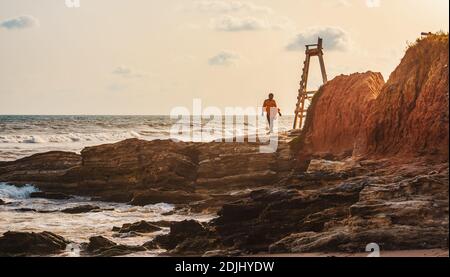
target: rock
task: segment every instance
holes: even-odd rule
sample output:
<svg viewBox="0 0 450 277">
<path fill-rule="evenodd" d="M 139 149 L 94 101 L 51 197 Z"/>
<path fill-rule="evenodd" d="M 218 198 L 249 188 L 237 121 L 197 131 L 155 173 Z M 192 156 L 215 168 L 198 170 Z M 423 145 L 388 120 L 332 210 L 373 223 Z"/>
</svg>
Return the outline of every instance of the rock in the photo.
<svg viewBox="0 0 450 277">
<path fill-rule="evenodd" d="M 448 92 L 449 82 L 448 64 L 449 56 L 449 43 L 447 34 L 429 36 L 420 40 L 408 49 L 400 64 L 391 75 L 372 107 L 365 123 L 364 131 L 361 135 L 361 140 L 356 149 L 357 155 L 377 157 L 397 156 L 404 158 L 409 158 L 419 156 L 432 156 L 436 162 L 448 161 L 449 153 L 449 96 Z"/>
<path fill-rule="evenodd" d="M 130 139 L 116 143 L 85 148 L 80 155 L 62 152 L 52 152 L 36 155 L 13 162 L 0 163 L 0 181 L 7 181 L 14 184 L 32 183 L 44 192 L 33 196 L 45 196 L 59 198 L 55 193 L 68 195 L 89 196 L 95 200 L 128 203 L 134 205 L 144 205 L 160 203 L 167 203 L 189 205 L 197 203 L 196 210 L 205 209 L 217 209 L 225 202 L 210 196 L 216 194 L 227 194 L 234 190 L 243 190 L 265 186 L 287 176 L 292 168 L 290 149 L 285 140 L 280 140 L 277 154 L 259 154 L 259 143 L 188 143 L 165 140 L 146 141 L 135 139 Z"/>
<path fill-rule="evenodd" d="M 348 207 L 357 202 L 360 192 L 365 186 L 365 181 L 355 181 L 318 189 L 307 191 L 276 189 L 269 189 L 256 192 L 246 199 L 225 205 L 219 213 L 219 217 L 212 222 L 223 244 L 230 247 L 254 253 L 267 252 L 269 245 L 292 233 L 301 231 L 320 231 L 324 229 L 326 223 L 332 220 L 343 220 L 349 216 Z"/>
<path fill-rule="evenodd" d="M 213 251 L 208 251 L 201 257 L 236 257 L 241 256 L 242 253 L 238 250 L 211 250 Z"/>
<path fill-rule="evenodd" d="M 10 162 L 5 162 L 0 165 L 0 181 L 9 180 L 13 182 L 25 184 L 28 183 L 37 184 L 49 182 L 50 183 L 60 179 L 68 170 L 81 164 L 81 156 L 75 153 L 63 152 L 47 152 L 49 153 L 38 154 L 25 158 Z"/>
<path fill-rule="evenodd" d="M 161 229 L 161 228 L 152 224 L 149 222 L 143 221 L 142 221 L 130 224 L 125 224 L 120 228 L 113 228 L 113 231 L 116 231 L 120 233 L 128 233 L 132 232 L 143 233 L 150 233 L 158 231 L 162 230 Z"/>
<path fill-rule="evenodd" d="M 62 237 L 49 232 L 36 233 L 14 232 L 5 232 L 0 239 L 0 256 L 43 256 L 57 254 L 63 251 L 69 243 L 67 240 Z"/>
<path fill-rule="evenodd" d="M 106 257 L 123 256 L 137 252 L 146 251 L 146 248 L 142 246 L 135 246 L 119 245 L 101 236 L 98 236 L 89 238 L 89 243 L 85 247 L 86 251 L 93 256 Z"/>
<path fill-rule="evenodd" d="M 6 204 L 1 198 L 0 200 L 0 207 L 2 205 L 6 205 Z"/>
<path fill-rule="evenodd" d="M 163 191 L 150 189 L 145 191 L 136 193 L 133 198 L 129 204 L 139 206 L 143 206 L 153 204 L 163 203 L 180 204 L 187 204 L 198 201 L 204 199 L 204 196 L 197 194 L 193 193 L 189 193 L 182 191 Z"/>
<path fill-rule="evenodd" d="M 62 193 L 43 192 L 34 192 L 30 194 L 30 198 L 40 198 L 58 200 L 65 200 L 70 199 L 73 197 Z"/>
<path fill-rule="evenodd" d="M 121 233 L 113 234 L 112 237 L 117 238 L 129 238 L 138 237 L 142 236 L 142 234 L 135 232 L 130 232 L 126 233 Z"/>
<path fill-rule="evenodd" d="M 92 212 L 100 211 L 100 207 L 96 206 L 88 205 L 82 205 L 80 206 L 75 207 L 71 208 L 68 208 L 61 210 L 62 213 L 75 214 L 85 213 Z"/>
<path fill-rule="evenodd" d="M 95 201 L 111 202 L 120 203 L 129 203 L 133 198 L 133 193 L 130 193 L 121 191 L 119 192 L 113 192 L 106 194 L 102 196 L 97 197 L 93 197 L 92 200 Z"/>
<path fill-rule="evenodd" d="M 308 111 L 307 118 L 300 138 L 301 148 L 301 155 L 305 155 L 309 154 L 319 157 L 329 156 L 342 157 L 351 156 L 353 151 L 356 140 L 364 125 L 367 112 L 379 94 L 384 84 L 383 76 L 379 73 L 369 72 L 363 73 L 357 73 L 349 75 L 342 75 L 338 76 L 320 88 L 317 94 L 316 94 Z"/>
<path fill-rule="evenodd" d="M 298 152 L 298 168 L 305 171 L 311 159 L 316 157 L 327 159 L 334 157 L 340 159 L 351 156 L 377 159 L 391 157 L 406 159 L 429 156 L 437 163 L 448 161 L 449 147 L 448 53 L 448 34 L 425 37 L 408 49 L 400 64 L 385 84 L 380 73 L 358 73 L 347 76 L 343 75 L 337 77 L 321 87 L 312 101 L 303 130 L 294 145 Z"/>
<path fill-rule="evenodd" d="M 14 209 L 14 211 L 19 212 L 39 212 L 35 209 L 29 208 L 17 208 L 19 209 Z"/>
<path fill-rule="evenodd" d="M 144 252 L 148 250 L 145 247 L 141 246 L 135 246 L 121 245 L 117 245 L 110 248 L 105 249 L 100 252 L 95 254 L 95 256 L 102 257 L 109 257 L 124 256 L 138 252 Z"/>
<path fill-rule="evenodd" d="M 170 251 L 171 254 L 194 255 L 202 254 L 210 250 L 214 250 L 220 247 L 219 241 L 214 232 L 209 230 L 199 222 L 192 220 L 186 220 L 179 222 L 173 222 L 170 227 L 170 233 L 166 235 L 161 235 L 155 238 L 151 243 L 151 244 Z"/>
<path fill-rule="evenodd" d="M 112 247 L 118 245 L 104 237 L 100 236 L 96 236 L 94 237 L 89 238 L 89 242 L 86 249 L 90 252 L 94 252 L 99 250 Z"/>
<path fill-rule="evenodd" d="M 148 250 L 152 250 L 159 249 L 159 248 L 156 242 L 154 241 L 149 241 L 145 243 L 144 242 L 143 247 L 144 247 Z"/>
<path fill-rule="evenodd" d="M 328 251 L 337 251 L 359 253 L 364 252 L 367 245 L 374 242 L 378 244 L 381 250 L 423 249 L 448 248 L 448 232 L 442 229 L 434 228 L 425 228 L 399 225 L 387 228 L 380 228 L 369 230 L 362 230 L 358 232 L 343 230 L 339 230 L 319 233 L 311 232 L 294 234 L 275 243 L 269 247 L 270 253 L 306 253 Z"/>
<path fill-rule="evenodd" d="M 282 185 L 278 188 L 255 191 L 246 199 L 224 205 L 218 216 L 211 224 L 217 232 L 222 244 L 230 248 L 256 253 L 270 251 L 274 253 L 299 253 L 329 251 L 363 252 L 367 244 L 374 242 L 379 244 L 383 249 L 390 250 L 424 249 L 448 247 L 448 164 L 431 166 L 420 162 L 399 168 L 397 163 L 379 163 L 373 167 L 367 168 L 363 171 L 372 173 L 367 176 L 350 177 L 345 180 L 322 181 L 319 185 L 305 189 L 300 188 L 288 189 Z M 366 167 L 372 163 L 363 163 Z M 438 169 L 433 172 L 432 168 Z"/>
</svg>

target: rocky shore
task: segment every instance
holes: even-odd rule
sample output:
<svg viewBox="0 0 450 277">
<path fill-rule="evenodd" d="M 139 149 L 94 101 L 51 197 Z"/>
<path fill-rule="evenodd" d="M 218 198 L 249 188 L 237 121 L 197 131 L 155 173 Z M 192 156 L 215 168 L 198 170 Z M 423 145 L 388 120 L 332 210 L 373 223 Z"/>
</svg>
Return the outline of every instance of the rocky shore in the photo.
<svg viewBox="0 0 450 277">
<path fill-rule="evenodd" d="M 178 210 L 189 212 L 217 213 L 217 217 L 206 224 L 194 221 L 164 222 L 160 226 L 143 221 L 116 228 L 117 232 L 153 232 L 162 227 L 170 228 L 170 232 L 159 236 L 141 246 L 131 247 L 117 244 L 101 237 L 93 237 L 82 249 L 82 254 L 96 256 L 116 256 L 153 249 L 165 249 L 164 255 L 229 256 L 268 253 L 348 252 L 353 253 L 364 252 L 367 244 L 376 242 L 383 250 L 448 249 L 449 190 L 448 43 L 448 35 L 436 35 L 420 40 L 406 52 L 405 57 L 386 83 L 380 74 L 371 72 L 339 76 L 322 87 L 313 100 L 304 129 L 299 136 L 281 135 L 277 153 L 261 155 L 258 143 L 191 143 L 167 141 L 145 141 L 133 139 L 117 143 L 86 148 L 79 154 L 60 152 L 43 153 L 12 162 L 0 162 L 0 181 L 16 185 L 33 184 L 41 190 L 35 197 L 67 198 L 71 195 L 88 196 L 97 200 L 142 205 L 161 203 L 176 204 Z M 70 242 L 54 234 L 5 233 L 0 239 L 0 255 L 43 255 L 62 251 Z M 96 207 L 85 207 L 71 212 L 92 212 Z M 20 247 L 11 247 L 18 242 Z"/>
</svg>

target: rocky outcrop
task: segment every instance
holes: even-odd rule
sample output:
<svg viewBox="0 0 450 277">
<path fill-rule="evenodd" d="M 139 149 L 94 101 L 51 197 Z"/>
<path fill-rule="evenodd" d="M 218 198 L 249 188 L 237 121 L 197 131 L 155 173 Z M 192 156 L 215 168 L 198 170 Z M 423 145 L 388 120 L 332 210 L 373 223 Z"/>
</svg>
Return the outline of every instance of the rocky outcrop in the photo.
<svg viewBox="0 0 450 277">
<path fill-rule="evenodd" d="M 95 237 L 91 237 L 86 245 L 83 245 L 84 250 L 84 254 L 90 256 L 104 257 L 125 256 L 133 253 L 146 251 L 147 249 L 142 246 L 136 246 L 120 245 L 108 239 L 101 236 L 97 236 Z"/>
<path fill-rule="evenodd" d="M 394 155 L 408 158 L 412 157 L 429 155 L 441 160 L 448 161 L 449 147 L 449 75 L 448 70 L 449 52 L 448 35 L 433 35 L 420 40 L 408 49 L 400 64 L 391 75 L 372 108 L 365 125 L 357 155 L 380 157 Z"/>
<path fill-rule="evenodd" d="M 393 157 L 413 158 L 427 156 L 437 160 L 437 162 L 448 161 L 449 135 L 449 123 L 448 110 L 449 106 L 448 83 L 448 35 L 431 35 L 418 41 L 408 49 L 402 61 L 384 85 L 382 74 L 370 72 L 339 76 L 322 86 L 312 101 L 302 133 L 295 143 L 299 153 L 299 169 L 306 170 L 310 159 L 318 157 L 332 159 L 355 156 L 374 159 Z"/>
<path fill-rule="evenodd" d="M 71 199 L 72 197 L 72 196 L 62 193 L 43 192 L 33 192 L 30 194 L 30 198 L 39 198 L 57 200 L 64 200 Z"/>
<path fill-rule="evenodd" d="M 68 170 L 81 164 L 81 156 L 74 153 L 66 152 L 47 152 L 49 153 L 38 154 L 12 162 L 4 162 L 0 164 L 0 180 L 4 181 L 9 180 L 18 183 L 30 183 L 53 182 L 60 179 Z"/>
<path fill-rule="evenodd" d="M 72 214 L 76 214 L 92 212 L 96 212 L 101 211 L 100 207 L 91 205 L 82 205 L 80 206 L 75 207 L 71 208 L 67 208 L 60 211 L 63 213 Z"/>
<path fill-rule="evenodd" d="M 367 113 L 374 101 L 378 96 L 384 84 L 383 76 L 379 73 L 367 72 L 365 73 L 357 73 L 350 75 L 341 75 L 324 85 L 314 97 L 312 104 L 309 109 L 307 117 L 301 138 L 302 148 L 303 155 L 313 155 L 317 157 L 327 157 L 331 156 L 340 157 L 347 157 L 352 155 L 356 140 L 364 125 Z"/>
<path fill-rule="evenodd" d="M 212 223 L 221 241 L 225 246 L 253 253 L 270 251 L 276 253 L 301 253 L 323 251 L 337 251 L 364 252 L 366 245 L 375 241 L 383 250 L 443 248 L 448 248 L 448 165 L 444 164 L 434 167 L 431 173 L 429 165 L 418 162 L 400 169 L 394 164 L 377 162 L 376 166 L 369 163 L 363 166 L 372 172 L 371 176 L 359 176 L 324 182 L 322 176 L 314 182 L 314 175 L 309 176 L 310 183 L 304 181 L 304 174 L 288 181 L 283 187 L 275 189 L 256 191 L 247 199 L 225 205 L 219 213 L 219 218 Z M 302 179 L 295 182 L 295 178 Z"/>
<path fill-rule="evenodd" d="M 128 233 L 132 232 L 143 233 L 150 233 L 158 231 L 162 230 L 161 229 L 160 227 L 153 224 L 149 222 L 143 221 L 142 221 L 130 224 L 124 224 L 121 228 L 115 227 L 114 226 L 113 231 L 116 231 L 120 233 Z"/>
<path fill-rule="evenodd" d="M 116 202 L 127 202 L 133 205 L 146 205 L 164 202 L 175 204 L 189 204 L 196 203 L 197 210 L 213 206 L 218 207 L 226 201 L 237 191 L 266 186 L 288 175 L 292 167 L 290 149 L 286 141 L 281 141 L 278 152 L 271 154 L 259 154 L 259 143 L 193 143 L 175 142 L 168 140 L 145 141 L 136 139 L 130 139 L 118 143 L 86 148 L 81 152 L 81 156 L 75 154 L 62 152 L 53 152 L 37 155 L 14 162 L 0 164 L 0 180 L 16 184 L 30 183 L 36 185 L 42 192 L 32 196 L 59 198 L 68 195 L 92 196 L 97 200 Z"/>
<path fill-rule="evenodd" d="M 333 159 L 355 156 L 374 159 L 393 157 L 411 158 L 428 156 L 433 157 L 439 162 L 448 161 L 449 140 L 448 47 L 448 35 L 432 35 L 420 40 L 408 49 L 402 61 L 385 85 L 381 74 L 371 72 L 339 76 L 325 84 L 315 96 L 310 107 L 302 134 L 296 143 L 299 153 L 299 169 L 306 170 L 310 159 L 319 157 Z"/>
<path fill-rule="evenodd" d="M 169 254 L 174 255 L 203 255 L 206 251 L 221 249 L 221 244 L 215 232 L 197 221 L 191 220 L 185 220 L 187 221 L 173 222 L 170 226 L 170 233 L 166 235 L 162 235 L 157 237 L 152 241 L 146 244 L 149 247 L 157 247 L 169 250 Z"/>
<path fill-rule="evenodd" d="M 66 249 L 66 246 L 70 243 L 62 237 L 49 232 L 36 233 L 14 232 L 5 232 L 0 239 L 0 256 L 36 256 L 58 254 Z"/>
</svg>

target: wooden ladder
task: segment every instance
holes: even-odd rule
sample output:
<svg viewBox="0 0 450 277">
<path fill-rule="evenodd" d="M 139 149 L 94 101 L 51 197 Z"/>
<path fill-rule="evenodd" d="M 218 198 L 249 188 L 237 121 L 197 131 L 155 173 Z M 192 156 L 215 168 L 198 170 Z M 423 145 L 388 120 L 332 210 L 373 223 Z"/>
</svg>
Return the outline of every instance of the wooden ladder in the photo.
<svg viewBox="0 0 450 277">
<path fill-rule="evenodd" d="M 324 85 L 327 81 L 327 77 L 323 55 L 323 39 L 318 37 L 318 43 L 316 44 L 306 45 L 306 57 L 304 63 L 302 75 L 300 83 L 300 88 L 298 91 L 298 101 L 296 106 L 294 124 L 293 129 L 299 129 L 303 128 L 304 122 L 306 118 L 307 110 L 306 101 L 311 101 L 317 91 L 307 91 L 308 80 L 311 57 L 318 56 L 321 69 L 322 77 Z"/>
</svg>

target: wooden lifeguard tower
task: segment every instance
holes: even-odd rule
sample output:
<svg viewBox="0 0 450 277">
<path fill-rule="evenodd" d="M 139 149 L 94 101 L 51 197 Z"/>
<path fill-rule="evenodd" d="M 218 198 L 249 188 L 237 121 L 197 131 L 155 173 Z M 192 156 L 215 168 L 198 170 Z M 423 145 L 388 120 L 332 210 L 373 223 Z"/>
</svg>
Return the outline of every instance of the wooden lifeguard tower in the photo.
<svg viewBox="0 0 450 277">
<path fill-rule="evenodd" d="M 307 88 L 309 74 L 309 70 L 311 61 L 311 57 L 318 56 L 320 65 L 323 82 L 325 84 L 327 81 L 327 75 L 324 62 L 323 55 L 323 39 L 318 37 L 318 43 L 314 44 L 306 45 L 306 57 L 304 63 L 302 75 L 300 83 L 300 88 L 298 91 L 298 101 L 296 106 L 294 124 L 293 129 L 299 129 L 303 128 L 303 125 L 306 118 L 307 108 L 306 101 L 310 102 L 317 91 L 308 91 Z"/>
</svg>

